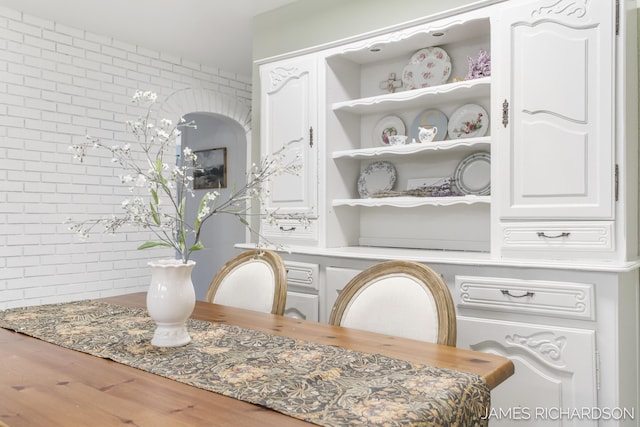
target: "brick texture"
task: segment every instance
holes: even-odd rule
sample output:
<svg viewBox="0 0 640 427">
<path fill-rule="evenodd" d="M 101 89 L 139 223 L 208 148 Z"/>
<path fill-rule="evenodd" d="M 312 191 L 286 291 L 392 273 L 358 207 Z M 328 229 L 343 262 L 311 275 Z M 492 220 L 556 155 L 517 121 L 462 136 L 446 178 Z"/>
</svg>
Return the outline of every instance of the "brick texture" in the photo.
<svg viewBox="0 0 640 427">
<path fill-rule="evenodd" d="M 162 99 L 193 87 L 250 103 L 252 79 L 159 52 L 0 7 L 0 309 L 100 297 L 145 290 L 149 280 L 147 260 L 172 255 L 160 250 L 140 251 L 134 249 L 150 236 L 132 230 L 114 235 L 96 233 L 87 241 L 80 241 L 63 222 L 68 216 L 80 219 L 118 212 L 123 196 L 123 189 L 108 158 L 91 158 L 82 164 L 75 163 L 68 148 L 72 143 L 83 141 L 86 134 L 117 142 L 126 136 L 125 120 L 133 118 L 127 104 L 135 90 L 154 90 Z"/>
</svg>

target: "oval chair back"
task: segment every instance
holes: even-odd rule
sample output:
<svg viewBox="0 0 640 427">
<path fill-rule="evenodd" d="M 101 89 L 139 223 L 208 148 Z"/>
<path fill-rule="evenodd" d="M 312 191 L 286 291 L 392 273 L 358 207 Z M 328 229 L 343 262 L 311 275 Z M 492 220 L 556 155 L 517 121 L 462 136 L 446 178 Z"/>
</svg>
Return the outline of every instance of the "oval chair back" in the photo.
<svg viewBox="0 0 640 427">
<path fill-rule="evenodd" d="M 387 261 L 375 265 L 361 272 L 348 283 L 338 297 L 332 309 L 329 322 L 330 324 L 366 330 L 374 332 L 453 346 L 456 346 L 456 319 L 455 308 L 449 288 L 440 275 L 432 269 L 422 264 L 405 261 Z"/>
<path fill-rule="evenodd" d="M 243 252 L 225 263 L 212 280 L 205 298 L 208 302 L 282 315 L 285 309 L 287 289 L 287 277 L 285 265 L 281 257 L 274 252 L 266 250 L 257 249 Z"/>
</svg>

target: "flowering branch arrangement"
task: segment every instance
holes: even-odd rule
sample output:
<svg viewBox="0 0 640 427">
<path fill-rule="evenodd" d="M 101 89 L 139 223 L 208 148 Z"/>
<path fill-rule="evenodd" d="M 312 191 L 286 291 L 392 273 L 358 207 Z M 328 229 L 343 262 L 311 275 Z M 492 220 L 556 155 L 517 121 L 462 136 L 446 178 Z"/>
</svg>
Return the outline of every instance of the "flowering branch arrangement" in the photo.
<svg viewBox="0 0 640 427">
<path fill-rule="evenodd" d="M 491 61 L 490 54 L 481 48 L 476 59 L 468 57 L 468 64 L 469 68 L 468 73 L 465 79 L 468 80 L 480 78 L 487 77 L 491 75 Z"/>
<path fill-rule="evenodd" d="M 248 174 L 246 183 L 239 188 L 233 188 L 228 197 L 223 198 L 219 191 L 209 191 L 201 197 L 194 223 L 187 222 L 186 211 L 188 200 L 196 197 L 193 188 L 193 177 L 197 156 L 189 147 L 183 149 L 180 164 L 171 166 L 168 160 L 175 161 L 175 143 L 183 128 L 196 128 L 195 122 L 186 122 L 182 117 L 176 125 L 164 118 L 157 124 L 151 119 L 152 107 L 158 96 L 150 91 L 137 91 L 132 99 L 133 103 L 147 111 L 135 120 L 126 122 L 128 129 L 134 136 L 137 146 L 132 148 L 131 144 L 109 145 L 96 138 L 87 135 L 86 142 L 70 146 L 77 161 L 83 162 L 89 149 L 101 149 L 110 152 L 113 163 L 126 172 L 119 177 L 122 184 L 128 185 L 133 197 L 124 200 L 121 205 L 123 214 L 80 222 L 69 218 L 70 230 L 79 234 L 83 239 L 87 239 L 95 227 L 102 226 L 105 232 L 112 234 L 127 224 L 151 231 L 155 236 L 154 240 L 143 243 L 137 248 L 169 247 L 174 249 L 184 263 L 188 261 L 191 253 L 205 248 L 200 239 L 203 225 L 214 216 L 224 214 L 236 216 L 251 232 L 255 233 L 246 218 L 250 213 L 252 199 L 263 203 L 268 195 L 264 185 L 273 177 L 285 173 L 299 174 L 300 164 L 296 160 L 284 165 L 286 146 L 263 159 L 259 165 L 254 164 Z M 260 215 L 268 216 L 270 222 L 275 221 L 276 212 L 267 212 Z M 300 222 L 305 222 L 305 217 L 299 217 Z"/>
</svg>

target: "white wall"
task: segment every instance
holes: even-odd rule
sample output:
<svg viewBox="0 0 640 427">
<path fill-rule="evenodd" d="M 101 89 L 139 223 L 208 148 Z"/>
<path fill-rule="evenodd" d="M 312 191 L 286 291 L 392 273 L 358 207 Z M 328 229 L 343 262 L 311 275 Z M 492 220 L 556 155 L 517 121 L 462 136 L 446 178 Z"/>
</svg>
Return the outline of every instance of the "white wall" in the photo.
<svg viewBox="0 0 640 427">
<path fill-rule="evenodd" d="M 68 27 L 9 9 L 0 8 L 0 309 L 12 307 L 105 296 L 143 290 L 148 286 L 147 260 L 167 254 L 159 251 L 135 251 L 140 242 L 147 240 L 144 234 L 134 232 L 112 236 L 97 234 L 88 242 L 80 242 L 62 223 L 69 216 L 89 218 L 117 211 L 124 195 L 122 187 L 115 178 L 117 173 L 106 158 L 92 158 L 82 165 L 73 162 L 68 145 L 83 140 L 86 133 L 108 140 L 121 141 L 125 136 L 124 121 L 133 118 L 126 109 L 130 97 L 136 89 L 157 91 L 161 99 L 187 87 L 199 87 L 246 100 L 251 100 L 251 81 L 249 76 L 240 76 L 75 28 Z"/>
<path fill-rule="evenodd" d="M 243 128 L 234 120 L 215 114 L 192 113 L 185 116 L 186 121 L 194 120 L 198 129 L 186 129 L 182 136 L 182 145 L 191 148 L 194 152 L 216 148 L 226 148 L 227 162 L 227 188 L 213 189 L 202 189 L 194 190 L 196 196 L 190 204 L 187 200 L 187 217 L 195 219 L 200 199 L 209 191 L 219 191 L 221 200 L 228 198 L 234 188 L 240 188 L 246 177 L 247 139 Z M 192 274 L 192 279 L 198 299 L 204 299 L 209 286 L 215 274 L 223 265 L 227 261 L 241 252 L 234 248 L 235 243 L 246 241 L 246 228 L 235 216 L 227 215 L 219 215 L 211 218 L 203 225 L 201 241 L 206 248 L 192 253 L 191 259 L 197 262 Z"/>
</svg>

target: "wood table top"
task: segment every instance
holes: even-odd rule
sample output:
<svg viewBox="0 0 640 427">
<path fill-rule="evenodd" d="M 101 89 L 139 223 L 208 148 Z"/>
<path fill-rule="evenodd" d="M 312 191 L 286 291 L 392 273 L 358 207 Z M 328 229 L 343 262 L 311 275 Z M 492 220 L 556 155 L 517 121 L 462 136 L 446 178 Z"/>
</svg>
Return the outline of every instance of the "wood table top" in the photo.
<svg viewBox="0 0 640 427">
<path fill-rule="evenodd" d="M 307 422 L 255 405 L 184 384 L 115 362 L 68 349 L 4 329 L 0 329 L 0 419 L 12 427 L 29 426 L 109 426 L 124 425 L 147 426 L 266 426 L 281 427 L 310 425 Z M 492 389 L 514 373 L 514 365 L 509 359 L 496 355 L 395 337 L 286 317 L 262 313 L 198 301 L 192 317 L 196 319 L 227 324 L 321 344 L 332 345 L 368 353 L 375 353 L 398 359 L 480 375 Z M 133 307 L 145 307 L 145 292 L 102 299 L 102 301 Z"/>
</svg>

